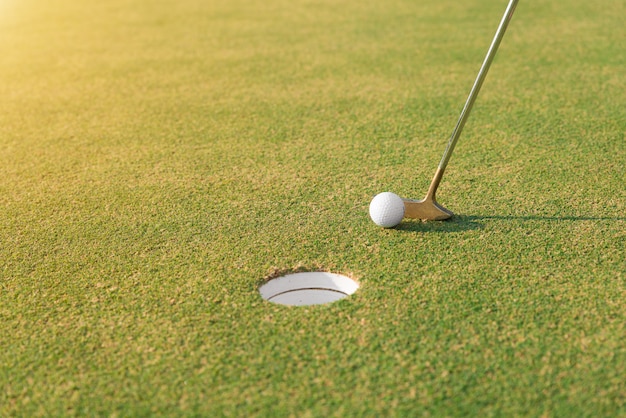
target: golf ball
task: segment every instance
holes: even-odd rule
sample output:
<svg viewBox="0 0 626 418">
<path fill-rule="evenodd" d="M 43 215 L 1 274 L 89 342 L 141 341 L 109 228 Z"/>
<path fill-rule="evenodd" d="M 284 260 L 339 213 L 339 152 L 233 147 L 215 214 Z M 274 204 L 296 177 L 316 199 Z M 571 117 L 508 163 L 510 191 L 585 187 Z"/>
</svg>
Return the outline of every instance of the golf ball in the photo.
<svg viewBox="0 0 626 418">
<path fill-rule="evenodd" d="M 369 207 L 369 214 L 374 223 L 385 228 L 392 228 L 399 224 L 403 220 L 405 209 L 404 202 L 400 196 L 390 192 L 384 192 L 375 196 L 372 200 Z"/>
</svg>

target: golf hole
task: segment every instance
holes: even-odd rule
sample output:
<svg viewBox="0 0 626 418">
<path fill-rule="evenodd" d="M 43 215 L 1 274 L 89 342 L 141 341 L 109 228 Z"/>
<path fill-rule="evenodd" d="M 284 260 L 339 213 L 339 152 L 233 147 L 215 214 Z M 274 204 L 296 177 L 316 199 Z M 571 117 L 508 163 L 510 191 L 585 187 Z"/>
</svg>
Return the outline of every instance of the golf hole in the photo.
<svg viewBox="0 0 626 418">
<path fill-rule="evenodd" d="M 325 304 L 337 301 L 355 293 L 359 286 L 356 281 L 348 277 L 342 275 L 326 272 L 298 272 L 284 275 L 271 280 L 260 287 L 259 291 L 264 300 L 274 303 L 292 306 L 301 306 Z"/>
</svg>

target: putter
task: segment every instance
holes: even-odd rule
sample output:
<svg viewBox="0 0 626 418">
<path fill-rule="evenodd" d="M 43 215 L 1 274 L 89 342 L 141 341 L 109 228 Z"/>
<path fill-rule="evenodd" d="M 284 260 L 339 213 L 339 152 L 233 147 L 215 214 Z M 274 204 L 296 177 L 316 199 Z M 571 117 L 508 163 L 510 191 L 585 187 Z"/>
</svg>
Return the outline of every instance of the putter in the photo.
<svg viewBox="0 0 626 418">
<path fill-rule="evenodd" d="M 438 204 L 436 200 L 436 192 L 452 153 L 459 138 L 491 64 L 518 2 L 518 0 L 510 0 L 510 1 L 498 28 L 472 88 L 453 132 L 451 136 L 427 193 L 424 199 L 420 200 L 403 199 L 405 207 L 405 218 L 409 218 L 427 220 L 444 220 L 449 218 L 454 215 L 451 211 Z"/>
</svg>

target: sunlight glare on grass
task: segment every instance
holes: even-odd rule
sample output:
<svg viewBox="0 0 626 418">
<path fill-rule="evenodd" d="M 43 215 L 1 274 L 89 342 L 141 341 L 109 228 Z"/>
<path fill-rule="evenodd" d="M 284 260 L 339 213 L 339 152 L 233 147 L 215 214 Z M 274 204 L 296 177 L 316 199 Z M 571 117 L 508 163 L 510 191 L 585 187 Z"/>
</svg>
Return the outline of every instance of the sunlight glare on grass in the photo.
<svg viewBox="0 0 626 418">
<path fill-rule="evenodd" d="M 0 0 L 0 24 L 2 24 L 6 21 L 8 20 L 9 15 L 13 8 L 15 4 L 16 0 Z"/>
</svg>

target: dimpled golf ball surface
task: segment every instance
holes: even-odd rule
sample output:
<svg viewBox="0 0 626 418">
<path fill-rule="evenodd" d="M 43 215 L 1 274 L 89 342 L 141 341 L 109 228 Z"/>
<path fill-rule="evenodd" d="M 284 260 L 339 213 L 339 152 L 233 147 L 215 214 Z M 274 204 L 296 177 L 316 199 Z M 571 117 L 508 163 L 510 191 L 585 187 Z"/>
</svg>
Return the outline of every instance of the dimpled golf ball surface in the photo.
<svg viewBox="0 0 626 418">
<path fill-rule="evenodd" d="M 369 208 L 369 214 L 374 223 L 381 227 L 388 228 L 394 227 L 400 223 L 404 216 L 405 207 L 402 198 L 395 194 L 390 192 L 384 192 L 375 196 L 371 202 Z"/>
</svg>

